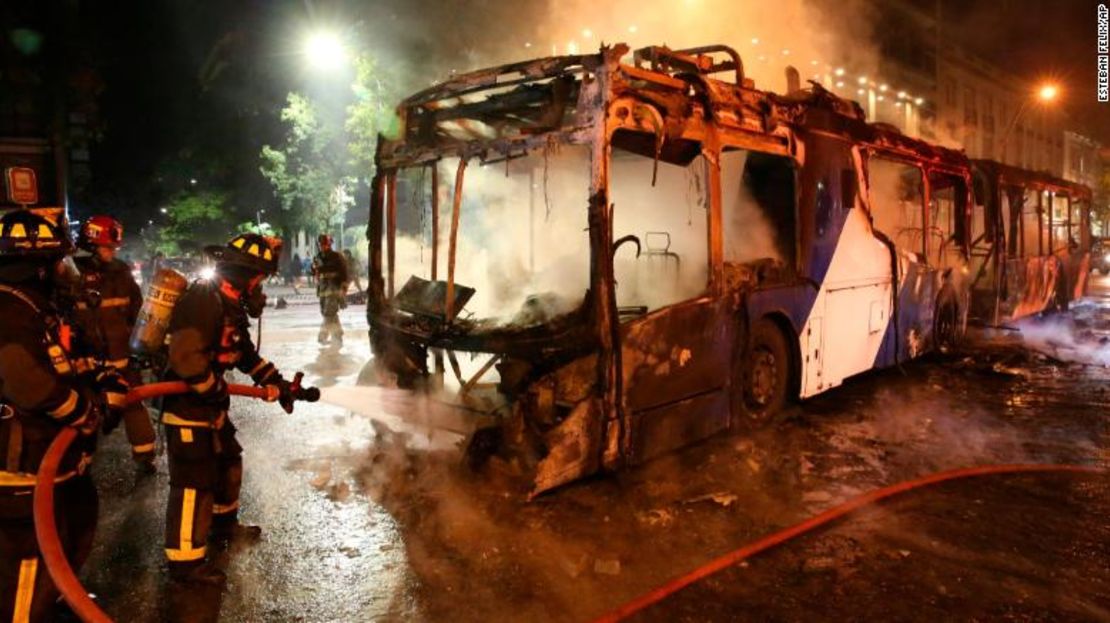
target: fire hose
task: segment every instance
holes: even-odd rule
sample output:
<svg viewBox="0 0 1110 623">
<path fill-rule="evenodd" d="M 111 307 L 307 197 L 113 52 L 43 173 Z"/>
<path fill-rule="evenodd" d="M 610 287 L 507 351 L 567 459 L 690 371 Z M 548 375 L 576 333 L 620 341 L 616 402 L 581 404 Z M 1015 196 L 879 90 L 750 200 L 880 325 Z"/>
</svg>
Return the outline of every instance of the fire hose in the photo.
<svg viewBox="0 0 1110 623">
<path fill-rule="evenodd" d="M 971 467 L 939 472 L 867 492 L 792 526 L 766 536 L 715 559 L 646 593 L 597 618 L 594 623 L 608 623 L 621 621 L 661 601 L 675 593 L 728 567 L 844 517 L 864 507 L 907 492 L 955 480 L 1002 474 L 1059 472 L 1082 473 L 1105 473 L 1104 469 L 1091 466 L 1059 464 L 1016 464 Z M 36 536 L 48 572 L 63 597 L 81 619 L 87 623 L 112 623 L 111 619 L 93 602 L 69 565 L 59 539 L 54 518 L 54 482 L 60 460 L 78 433 L 74 428 L 65 428 L 57 436 L 47 451 L 38 472 L 33 501 Z M 159 396 L 186 392 L 189 388 L 182 382 L 169 382 L 140 386 L 128 393 L 128 403 Z M 229 385 L 229 394 L 272 400 L 276 397 L 272 388 Z"/>
<path fill-rule="evenodd" d="M 663 600 L 689 586 L 757 554 L 770 549 L 839 519 L 861 508 L 910 491 L 955 480 L 992 475 L 1022 473 L 1064 472 L 1093 474 L 1106 472 L 1103 468 L 1089 466 L 1058 464 L 1014 464 L 971 467 L 939 472 L 885 487 L 862 494 L 799 523 L 766 536 L 712 560 L 693 570 L 639 596 L 595 619 L 593 623 L 613 623 L 624 620 Z"/>
<path fill-rule="evenodd" d="M 59 465 L 66 452 L 78 435 L 78 431 L 71 427 L 65 427 L 58 434 L 49 447 L 40 465 L 34 490 L 33 511 L 35 532 L 42 558 L 52 580 L 64 599 L 81 620 L 87 623 L 112 623 L 112 619 L 94 602 L 78 579 L 67 559 L 59 537 L 55 521 L 54 486 Z M 148 384 L 136 387 L 128 392 L 126 400 L 130 404 L 161 396 L 186 393 L 189 389 L 186 383 L 178 381 Z M 228 386 L 228 394 L 273 401 L 278 398 L 277 388 L 271 387 L 260 387 L 232 384 Z M 319 398 L 319 389 L 299 387 L 302 374 L 298 372 L 293 384 L 295 398 L 312 402 Z"/>
</svg>

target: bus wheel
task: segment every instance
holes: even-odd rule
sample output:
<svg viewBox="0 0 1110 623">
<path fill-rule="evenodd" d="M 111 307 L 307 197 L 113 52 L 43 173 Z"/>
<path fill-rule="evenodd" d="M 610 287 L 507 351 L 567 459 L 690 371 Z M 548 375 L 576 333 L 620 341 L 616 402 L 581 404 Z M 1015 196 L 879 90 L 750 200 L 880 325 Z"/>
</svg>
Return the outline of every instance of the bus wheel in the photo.
<svg viewBox="0 0 1110 623">
<path fill-rule="evenodd" d="M 1057 313 L 1066 313 L 1069 309 L 1070 289 L 1067 282 L 1067 277 L 1061 268 L 1057 276 L 1055 293 L 1053 302 L 1051 304 L 1050 311 Z"/>
<path fill-rule="evenodd" d="M 782 331 L 774 322 L 763 318 L 753 326 L 743 382 L 743 399 L 749 426 L 754 430 L 767 425 L 783 410 L 788 397 L 791 366 L 787 340 Z"/>
<path fill-rule="evenodd" d="M 959 322 L 959 310 L 958 306 L 951 296 L 942 296 L 938 303 L 935 315 L 935 324 L 934 331 L 936 347 L 942 353 L 948 353 L 958 345 L 960 337 Z"/>
</svg>

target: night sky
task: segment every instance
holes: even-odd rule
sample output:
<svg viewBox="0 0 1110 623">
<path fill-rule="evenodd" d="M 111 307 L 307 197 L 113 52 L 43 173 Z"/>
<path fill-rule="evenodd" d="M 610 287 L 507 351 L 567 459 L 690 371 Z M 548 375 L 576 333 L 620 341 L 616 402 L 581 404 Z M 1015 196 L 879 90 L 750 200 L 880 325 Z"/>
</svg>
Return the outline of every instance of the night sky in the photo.
<svg viewBox="0 0 1110 623">
<path fill-rule="evenodd" d="M 278 141 L 282 132 L 278 116 L 287 91 L 318 89 L 297 61 L 301 33 L 315 24 L 338 26 L 389 63 L 405 62 L 410 67 L 427 69 L 424 80 L 441 77 L 447 58 L 460 65 L 479 55 L 486 40 L 503 38 L 505 31 L 523 27 L 542 31 L 542 25 L 526 24 L 529 15 L 542 13 L 542 2 L 404 0 L 331 2 L 288 0 L 133 0 L 126 2 L 73 2 L 80 16 L 74 25 L 82 45 L 73 58 L 94 68 L 103 87 L 97 98 L 99 141 L 92 146 L 93 180 L 73 198 L 78 213 L 108 208 L 133 221 L 157 212 L 158 204 L 196 179 L 201 186 L 231 189 L 242 206 L 265 207 L 276 202 L 259 172 L 257 156 L 261 145 Z M 1046 75 L 1058 77 L 1066 88 L 1066 107 L 1077 127 L 1110 145 L 1110 105 L 1094 103 L 1095 0 L 940 0 L 947 32 L 977 52 L 1034 80 Z M 0 13 L 6 21 L 19 21 L 23 16 L 9 8 Z M 5 32 L 20 24 L 7 23 Z"/>
<path fill-rule="evenodd" d="M 1110 103 L 1098 103 L 1095 96 L 1096 26 L 1096 8 L 1103 0 L 945 0 L 942 9 L 949 34 L 980 55 L 1035 82 L 1045 78 L 1056 78 L 1063 85 L 1066 111 L 1075 121 L 1072 125 L 1110 147 Z"/>
</svg>

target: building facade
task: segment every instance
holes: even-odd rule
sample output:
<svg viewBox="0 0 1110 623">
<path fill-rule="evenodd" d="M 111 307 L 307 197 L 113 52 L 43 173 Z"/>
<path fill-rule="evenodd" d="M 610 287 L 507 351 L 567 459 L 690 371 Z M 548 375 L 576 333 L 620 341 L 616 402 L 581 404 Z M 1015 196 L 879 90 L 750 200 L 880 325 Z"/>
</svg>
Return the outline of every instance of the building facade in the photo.
<svg viewBox="0 0 1110 623">
<path fill-rule="evenodd" d="M 1054 175 L 1095 187 L 1100 173 L 1099 144 L 1086 136 L 1066 114 L 1067 101 L 1042 103 L 1036 96 L 1035 85 L 1015 74 L 970 52 L 964 43 L 946 37 L 939 3 L 929 0 L 877 0 L 873 2 L 879 69 L 875 76 L 853 76 L 837 93 L 858 100 L 873 121 L 892 124 L 907 134 L 952 147 L 964 148 L 970 157 L 991 159 L 1028 169 L 1048 172 Z"/>
</svg>

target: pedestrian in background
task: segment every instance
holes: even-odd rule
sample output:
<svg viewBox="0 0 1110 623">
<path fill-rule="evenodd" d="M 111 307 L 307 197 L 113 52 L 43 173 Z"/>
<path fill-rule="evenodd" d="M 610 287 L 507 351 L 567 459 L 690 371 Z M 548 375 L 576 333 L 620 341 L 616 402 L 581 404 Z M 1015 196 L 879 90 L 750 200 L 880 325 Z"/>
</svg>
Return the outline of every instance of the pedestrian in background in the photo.
<svg viewBox="0 0 1110 623">
<path fill-rule="evenodd" d="M 290 268 L 292 280 L 292 285 L 295 293 L 298 293 L 297 289 L 304 271 L 303 268 L 303 262 L 299 254 L 294 253 L 290 264 Z"/>
<path fill-rule="evenodd" d="M 312 266 L 311 262 L 307 256 L 302 259 L 302 271 L 306 278 L 308 286 L 314 285 L 315 281 L 314 276 L 312 270 Z"/>
<path fill-rule="evenodd" d="M 354 285 L 358 292 L 362 292 L 363 288 L 360 280 L 361 266 L 355 259 L 352 253 L 349 249 L 344 249 L 342 252 L 347 265 L 349 279 Z"/>
</svg>

